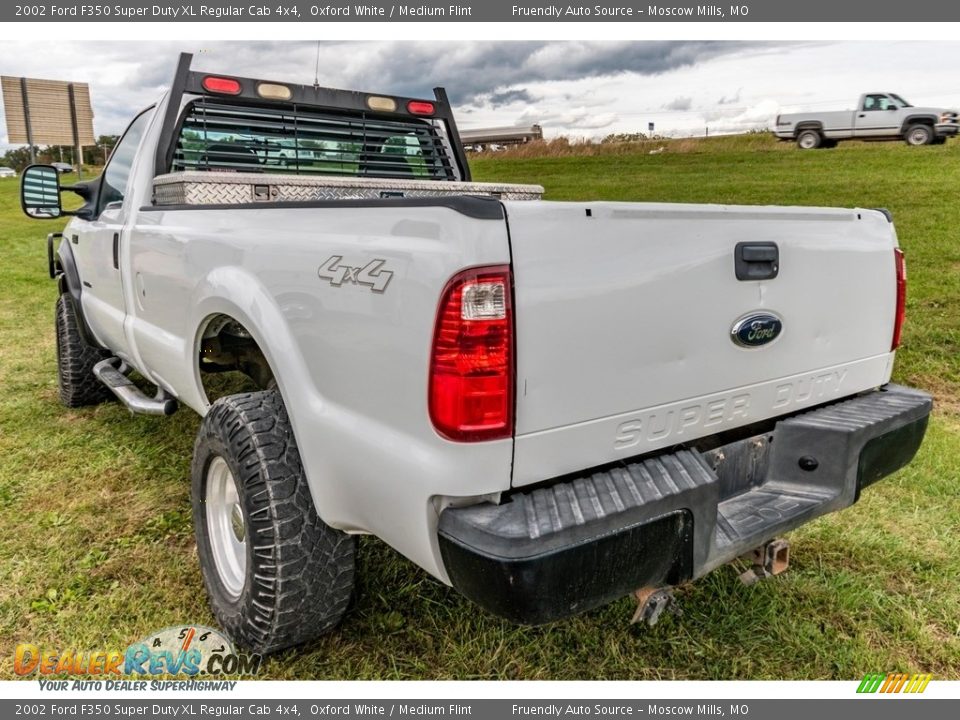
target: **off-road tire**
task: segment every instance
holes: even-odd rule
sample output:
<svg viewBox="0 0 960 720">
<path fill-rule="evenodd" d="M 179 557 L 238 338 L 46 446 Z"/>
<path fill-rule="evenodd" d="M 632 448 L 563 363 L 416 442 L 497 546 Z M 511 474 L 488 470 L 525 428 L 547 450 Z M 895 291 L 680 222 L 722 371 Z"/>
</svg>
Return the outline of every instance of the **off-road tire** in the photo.
<svg viewBox="0 0 960 720">
<path fill-rule="evenodd" d="M 907 144 L 913 146 L 922 146 L 931 144 L 936 136 L 931 126 L 923 124 L 914 124 L 909 127 L 904 135 L 904 139 Z"/>
<path fill-rule="evenodd" d="M 58 297 L 55 310 L 55 325 L 59 397 L 62 404 L 68 407 L 80 407 L 102 403 L 112 397 L 111 391 L 97 379 L 93 372 L 93 366 L 110 355 L 106 350 L 87 344 L 79 330 L 79 321 L 72 298 L 62 294 Z"/>
<path fill-rule="evenodd" d="M 216 400 L 203 420 L 196 440 L 192 469 L 192 493 L 193 515 L 201 570 L 212 610 L 222 627 L 235 642 L 263 655 L 310 641 L 336 627 L 348 609 L 355 580 L 356 538 L 328 526 L 320 519 L 310 493 L 291 425 L 278 390 L 232 395 Z M 206 508 L 206 486 L 209 466 L 217 455 L 225 460 L 235 480 L 246 529 L 246 569 L 242 592 L 233 599 L 223 584 L 211 549 Z"/>
<path fill-rule="evenodd" d="M 797 135 L 796 140 L 798 148 L 806 150 L 819 148 L 823 141 L 823 137 L 819 131 L 814 129 L 803 129 Z"/>
</svg>

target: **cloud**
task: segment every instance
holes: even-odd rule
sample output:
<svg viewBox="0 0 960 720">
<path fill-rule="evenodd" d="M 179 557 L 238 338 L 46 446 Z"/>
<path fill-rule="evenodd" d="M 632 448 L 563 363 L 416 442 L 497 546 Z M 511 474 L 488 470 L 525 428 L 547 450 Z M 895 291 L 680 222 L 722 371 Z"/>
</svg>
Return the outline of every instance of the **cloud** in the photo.
<svg viewBox="0 0 960 720">
<path fill-rule="evenodd" d="M 686 97 L 680 96 L 663 105 L 663 109 L 673 111 L 684 112 L 690 110 L 693 102 L 691 97 Z"/>
<path fill-rule="evenodd" d="M 456 43 L 356 43 L 333 52 L 325 44 L 321 44 L 321 57 L 333 56 L 344 80 L 361 86 L 375 80 L 397 94 L 423 95 L 437 84 L 447 87 L 453 102 L 469 103 L 502 90 L 533 82 L 598 77 L 628 72 L 651 75 L 694 64 L 751 47 L 750 43 L 710 41 L 678 42 L 490 42 Z M 255 44 L 247 53 L 250 59 L 275 52 L 275 48 L 260 48 Z M 316 45 L 304 47 L 307 55 L 316 54 Z M 352 58 L 344 67 L 344 56 Z"/>
<path fill-rule="evenodd" d="M 771 126 L 773 120 L 779 109 L 779 104 L 770 99 L 765 99 L 745 108 L 719 108 L 704 114 L 704 119 L 713 132 L 743 132 L 747 130 L 766 128 Z"/>
<path fill-rule="evenodd" d="M 432 87 L 445 86 L 453 103 L 463 112 L 472 108 L 501 109 L 512 104 L 532 106 L 540 98 L 529 89 L 531 85 L 635 75 L 654 76 L 767 44 L 713 41 L 646 42 L 493 42 L 450 43 L 378 42 L 229 42 L 164 41 L 152 42 L 57 42 L 38 55 L 29 44 L 3 41 L 0 46 L 4 59 L 4 74 L 90 82 L 96 133 L 120 133 L 134 113 L 156 100 L 171 81 L 179 52 L 193 52 L 195 69 L 311 84 L 316 74 L 321 85 L 419 97 L 432 97 Z M 613 114 L 599 109 L 595 112 L 545 112 L 544 117 L 571 117 L 574 129 L 608 122 Z M 575 102 L 579 107 L 601 102 L 581 95 Z"/>
<path fill-rule="evenodd" d="M 705 121 L 713 127 L 745 128 L 768 123 L 777 110 L 770 105 L 811 104 L 826 110 L 825 101 L 835 100 L 842 109 L 868 84 L 898 88 L 913 101 L 956 106 L 960 94 L 952 91 L 950 64 L 956 56 L 957 43 L 753 43 L 718 41 L 624 42 L 328 42 L 206 42 L 187 40 L 146 42 L 91 42 L 60 40 L 37 54 L 34 41 L 0 40 L 3 74 L 90 82 L 97 134 L 120 133 L 137 111 L 156 101 L 172 78 L 179 52 L 194 53 L 194 69 L 308 84 L 318 72 L 320 85 L 429 98 L 433 87 L 445 85 L 465 128 L 541 122 L 548 137 L 563 133 L 587 135 L 645 130 L 651 120 L 662 133 L 702 132 Z M 0 140 L 6 133 L 0 117 Z"/>
<path fill-rule="evenodd" d="M 731 105 L 740 102 L 741 96 L 742 88 L 738 88 L 738 90 L 731 96 L 722 96 L 717 102 L 718 105 Z"/>
<path fill-rule="evenodd" d="M 521 88 L 516 88 L 493 92 L 485 100 L 494 108 L 502 107 L 516 103 L 524 103 L 531 104 L 537 100 L 525 89 Z"/>
<path fill-rule="evenodd" d="M 582 107 L 565 108 L 560 110 L 534 106 L 524 110 L 516 119 L 516 124 L 523 126 L 536 124 L 552 127 L 562 127 L 576 135 L 578 131 L 593 131 L 605 128 L 617 122 L 619 118 L 615 112 L 597 112 L 594 108 Z M 594 134 L 587 132 L 583 134 Z"/>
</svg>

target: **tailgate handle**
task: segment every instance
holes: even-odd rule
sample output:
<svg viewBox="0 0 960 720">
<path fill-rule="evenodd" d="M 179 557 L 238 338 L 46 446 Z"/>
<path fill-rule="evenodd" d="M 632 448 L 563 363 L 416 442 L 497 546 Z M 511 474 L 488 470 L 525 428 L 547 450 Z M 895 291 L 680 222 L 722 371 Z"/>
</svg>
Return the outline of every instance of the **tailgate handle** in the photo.
<svg viewBox="0 0 960 720">
<path fill-rule="evenodd" d="M 735 247 L 735 272 L 737 280 L 744 281 L 768 280 L 777 277 L 779 270 L 779 250 L 777 244 L 772 242 L 740 242 Z"/>
</svg>

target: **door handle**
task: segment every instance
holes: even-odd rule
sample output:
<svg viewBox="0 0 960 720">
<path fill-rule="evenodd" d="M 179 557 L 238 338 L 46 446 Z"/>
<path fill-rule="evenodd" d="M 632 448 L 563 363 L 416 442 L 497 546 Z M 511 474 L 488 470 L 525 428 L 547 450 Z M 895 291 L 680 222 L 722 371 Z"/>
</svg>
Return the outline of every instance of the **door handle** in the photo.
<svg viewBox="0 0 960 720">
<path fill-rule="evenodd" d="M 113 244 L 112 249 L 113 261 L 113 265 L 114 269 L 119 269 L 119 233 L 113 233 Z"/>
<path fill-rule="evenodd" d="M 857 116 L 860 118 L 862 118 L 866 117 L 865 113 L 861 113 Z"/>
<path fill-rule="evenodd" d="M 776 278 L 779 272 L 779 250 L 777 244 L 773 242 L 740 242 L 735 247 L 735 274 L 737 279 L 741 281 L 748 281 L 767 280 Z"/>
</svg>

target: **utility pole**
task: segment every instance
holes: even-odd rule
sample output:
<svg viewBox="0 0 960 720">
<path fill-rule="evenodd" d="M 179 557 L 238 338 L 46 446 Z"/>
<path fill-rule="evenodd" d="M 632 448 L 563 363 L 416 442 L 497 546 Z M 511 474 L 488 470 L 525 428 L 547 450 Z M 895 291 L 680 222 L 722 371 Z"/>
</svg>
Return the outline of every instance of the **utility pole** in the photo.
<svg viewBox="0 0 960 720">
<path fill-rule="evenodd" d="M 73 83 L 68 83 L 68 91 L 74 147 L 74 157 L 77 167 L 78 181 L 83 179 L 82 173 L 83 155 L 80 141 L 74 85 Z"/>
<path fill-rule="evenodd" d="M 24 112 L 25 128 L 26 132 L 31 164 L 36 164 L 36 156 L 32 133 L 27 84 L 26 77 L 20 78 L 22 99 Z"/>
</svg>

